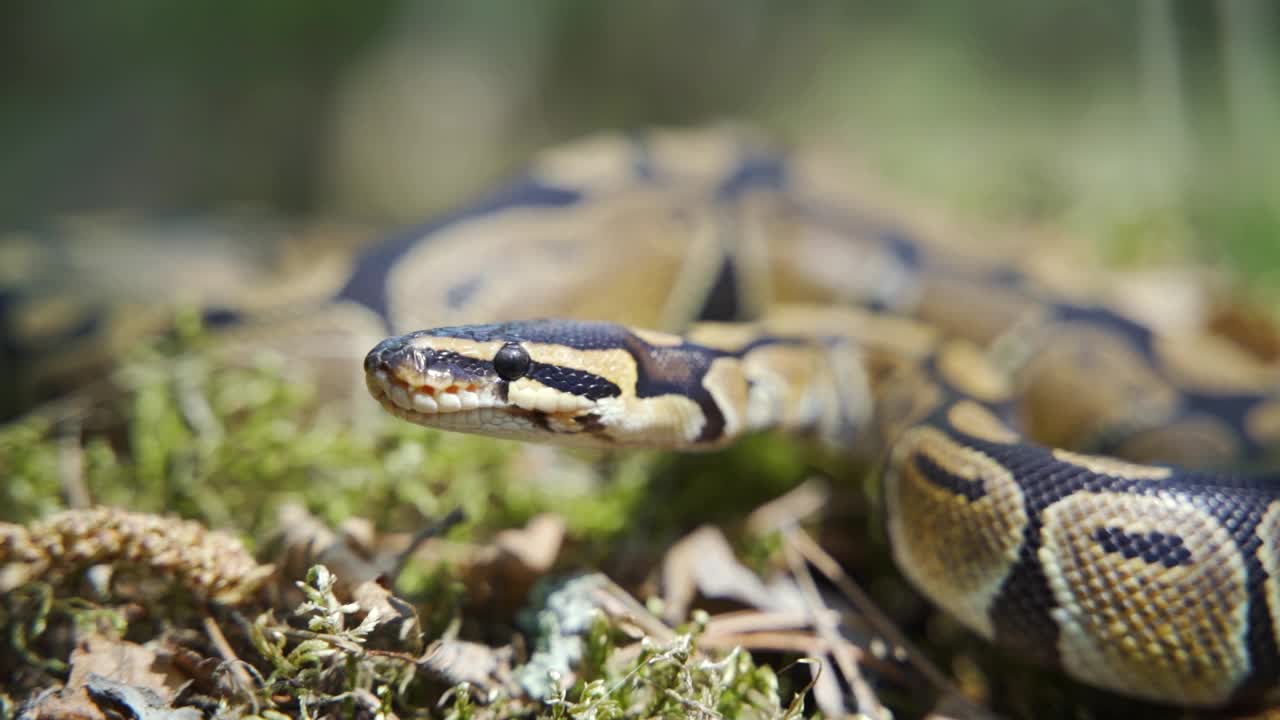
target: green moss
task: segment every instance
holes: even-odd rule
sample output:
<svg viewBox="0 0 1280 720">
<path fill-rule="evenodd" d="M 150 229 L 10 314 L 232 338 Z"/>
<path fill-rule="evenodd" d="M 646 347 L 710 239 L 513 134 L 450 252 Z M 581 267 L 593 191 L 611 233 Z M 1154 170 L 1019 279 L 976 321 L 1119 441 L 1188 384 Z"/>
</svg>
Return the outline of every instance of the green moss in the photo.
<svg viewBox="0 0 1280 720">
<path fill-rule="evenodd" d="M 557 584 L 544 595 L 542 608 L 535 614 L 537 648 L 529 663 L 517 671 L 517 678 L 532 695 L 542 698 L 545 706 L 540 718 L 699 717 L 784 718 L 791 709 L 782 704 L 776 676 L 769 667 L 756 665 L 749 653 L 737 649 L 718 659 L 699 653 L 696 642 L 702 626 L 695 622 L 691 631 L 660 644 L 647 637 L 639 641 L 639 651 L 623 662 L 615 662 L 618 636 L 591 601 L 591 592 L 605 582 L 601 576 L 589 575 Z M 578 672 L 577 680 L 571 687 L 561 687 L 557 679 L 568 676 L 570 667 Z"/>
<path fill-rule="evenodd" d="M 803 478 L 811 466 L 804 445 L 757 437 L 728 452 L 675 458 L 659 453 L 559 453 L 541 465 L 527 446 L 423 429 L 322 396 L 314 383 L 294 375 L 277 359 L 264 357 L 240 366 L 218 360 L 201 330 L 187 326 L 175 341 L 158 341 L 133 353 L 114 375 L 115 389 L 97 415 L 112 420 L 104 426 L 64 426 L 38 414 L 0 429 L 0 469 L 9 480 L 1 490 L 3 519 L 24 522 L 62 508 L 67 484 L 82 484 L 94 502 L 195 518 L 260 541 L 276 530 L 275 511 L 285 501 L 300 501 L 330 525 L 361 516 L 381 531 L 414 530 L 458 507 L 465 511 L 469 522 L 452 533 L 462 538 L 520 525 L 535 514 L 554 511 L 566 519 L 578 568 L 615 551 L 619 543 L 644 543 L 642 555 L 657 557 L 682 529 L 710 517 L 736 518 Z M 679 716 L 702 706 L 736 714 L 778 716 L 775 680 L 741 653 L 715 665 L 696 655 L 688 637 L 678 647 L 652 648 L 618 667 L 611 628 L 598 619 L 587 634 L 583 680 L 543 705 L 543 716 Z M 293 703 L 334 708 L 356 687 L 371 688 L 379 702 L 402 707 L 422 687 L 410 681 L 412 666 L 364 655 L 324 577 L 313 574 L 303 587 L 308 600 L 296 611 L 311 619 L 311 637 L 300 638 L 285 608 L 262 614 L 247 627 L 254 657 L 246 657 L 263 670 L 262 717 L 290 709 L 265 702 L 284 693 Z M 409 565 L 397 586 L 420 610 L 426 638 L 439 637 L 468 621 L 464 586 L 449 568 Z M 11 594 L 3 624 L 26 665 L 60 674 L 63 660 L 40 653 L 39 641 L 50 617 L 114 612 L 111 608 L 64 607 L 48 597 Z M 474 706 L 465 691 L 455 688 L 447 714 L 452 717 L 503 717 L 502 706 Z M 730 493 L 720 478 L 740 477 Z"/>
<path fill-rule="evenodd" d="M 61 506 L 57 443 L 52 440 L 52 421 L 43 417 L 32 417 L 4 426 L 0 426 L 0 475 L 7 479 L 0 486 L 0 519 L 7 521 L 21 521 L 50 513 Z"/>
<path fill-rule="evenodd" d="M 565 495 L 547 483 L 530 482 L 513 463 L 521 446 L 418 428 L 375 412 L 352 412 L 349 403 L 320 397 L 314 382 L 293 376 L 277 359 L 263 358 L 246 366 L 221 363 L 205 351 L 199 334 L 173 347 L 149 346 L 128 359 L 115 375 L 117 391 L 101 414 L 115 418 L 120 426 L 85 435 L 62 433 L 51 419 L 40 415 L 0 428 L 0 470 L 8 480 L 0 489 L 0 518 L 22 522 L 61 508 L 66 474 L 75 472 L 95 502 L 160 513 L 175 513 L 260 538 L 274 524 L 274 510 L 285 500 L 300 500 L 329 524 L 360 515 L 384 530 L 412 528 L 461 506 L 473 527 L 497 528 L 517 525 L 536 513 L 564 507 Z M 616 532 L 625 522 L 627 509 L 643 495 L 638 467 L 623 461 L 617 480 L 599 494 L 586 487 L 568 501 L 585 532 Z"/>
</svg>

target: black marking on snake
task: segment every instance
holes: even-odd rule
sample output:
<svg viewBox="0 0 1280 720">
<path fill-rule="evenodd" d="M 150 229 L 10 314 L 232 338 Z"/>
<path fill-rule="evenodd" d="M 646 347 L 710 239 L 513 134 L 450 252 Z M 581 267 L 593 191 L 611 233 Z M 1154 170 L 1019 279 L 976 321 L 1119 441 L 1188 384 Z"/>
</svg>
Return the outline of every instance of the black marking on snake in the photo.
<svg viewBox="0 0 1280 720">
<path fill-rule="evenodd" d="M 892 254 L 904 268 L 911 269 L 919 268 L 923 263 L 919 247 L 900 229 L 895 227 L 881 228 L 879 233 L 881 240 L 887 244 Z"/>
<path fill-rule="evenodd" d="M 1127 559 L 1140 558 L 1148 564 L 1161 564 L 1168 568 L 1192 564 L 1192 554 L 1181 536 L 1153 531 L 1145 533 L 1135 533 L 1127 531 L 1123 527 L 1101 526 L 1095 528 L 1090 534 L 1090 538 L 1101 546 L 1107 553 L 1117 553 Z"/>
<path fill-rule="evenodd" d="M 986 489 L 983 482 L 964 478 L 946 469 L 931 458 L 926 452 L 916 452 L 911 455 L 910 461 L 921 475 L 932 484 L 964 498 L 971 503 L 979 501 L 987 495 Z"/>
<path fill-rule="evenodd" d="M 673 395 L 689 398 L 697 404 L 704 414 L 705 423 L 695 441 L 700 442 L 714 441 L 723 435 L 727 419 L 703 382 L 713 360 L 726 354 L 703 347 L 690 344 L 668 347 L 651 346 L 633 334 L 626 333 L 627 350 L 636 361 L 637 377 L 635 392 L 639 399 Z"/>
<path fill-rule="evenodd" d="M 697 316 L 699 321 L 722 322 L 731 321 L 742 317 L 743 308 L 741 307 L 737 274 L 732 258 L 725 256 L 723 258 L 714 283 L 704 299 Z"/>
<path fill-rule="evenodd" d="M 1250 673 L 1236 692 L 1236 700 L 1252 700 L 1260 696 L 1280 680 L 1280 648 L 1277 644 L 1273 622 L 1265 599 L 1268 574 L 1263 566 L 1259 551 L 1262 541 L 1258 528 L 1269 504 L 1264 496 L 1254 490 L 1252 500 L 1244 500 L 1236 504 L 1216 496 L 1210 504 L 1218 506 L 1215 515 L 1237 544 L 1238 551 L 1245 562 L 1247 597 L 1252 599 L 1247 608 L 1247 627 L 1245 640 L 1251 664 Z"/>
<path fill-rule="evenodd" d="M 1238 393 L 1205 391 L 1192 388 L 1182 388 L 1180 414 L 1184 417 L 1203 414 L 1228 425 L 1235 436 L 1244 446 L 1237 450 L 1242 460 L 1247 461 L 1263 455 L 1270 449 L 1249 432 L 1246 419 L 1251 410 L 1269 398 L 1269 393 Z M 1103 307 L 1056 302 L 1049 304 L 1059 321 L 1096 327 L 1118 335 L 1130 341 L 1145 359 L 1152 361 L 1154 357 L 1154 333 L 1148 328 L 1114 311 Z M 1124 442 L 1125 435 L 1114 438 L 1104 438 L 1098 446 L 1088 449 L 1103 454 L 1110 454 Z M 1178 385 L 1173 379 L 1165 377 L 1171 384 Z M 1158 370 L 1161 366 L 1153 361 L 1153 366 Z M 1211 476 L 1204 476 L 1205 480 L 1212 482 Z"/>
<path fill-rule="evenodd" d="M 1246 475 L 1225 476 L 1174 469 L 1173 475 L 1160 481 L 1098 474 L 1081 467 L 1056 460 L 1048 449 L 1031 442 L 1003 445 L 972 438 L 965 441 L 969 446 L 990 456 L 1012 473 L 1022 490 L 1029 520 L 1024 531 L 1020 556 L 989 610 L 998 642 L 1047 664 L 1060 664 L 1057 655 L 1058 628 L 1051 612 L 1056 605 L 1038 558 L 1043 527 L 1043 512 L 1051 505 L 1077 492 L 1136 494 L 1175 497 L 1210 515 L 1231 537 L 1245 565 L 1248 606 L 1248 621 L 1245 641 L 1252 664 L 1248 677 L 1235 692 L 1236 701 L 1254 700 L 1280 678 L 1280 657 L 1265 597 L 1266 572 L 1257 553 L 1262 541 L 1256 532 L 1274 490 L 1267 487 L 1274 477 Z"/>
<path fill-rule="evenodd" d="M 1012 649 L 1029 660 L 1049 666 L 1061 666 L 1058 651 L 1059 627 L 1051 612 L 1056 606 L 1056 601 L 1035 552 L 1038 548 L 1039 517 L 1026 528 L 1019 557 L 989 609 L 988 616 L 993 625 L 995 642 Z M 1038 542 L 1033 546 L 1029 541 L 1034 528 Z"/>
<path fill-rule="evenodd" d="M 465 306 L 484 284 L 484 278 L 477 273 L 450 287 L 446 292 L 446 303 L 452 309 L 459 309 Z"/>
<path fill-rule="evenodd" d="M 201 322 L 205 327 L 215 329 L 228 327 L 243 323 L 244 319 L 243 314 L 236 310 L 231 308 L 221 307 L 212 307 L 204 309 L 201 313 Z"/>
<path fill-rule="evenodd" d="M 1153 355 L 1154 334 L 1150 329 L 1118 313 L 1103 307 L 1056 302 L 1049 304 L 1060 321 L 1067 323 L 1077 323 L 1094 326 L 1117 334 L 1133 342 L 1144 357 L 1150 359 Z"/>
<path fill-rule="evenodd" d="M 1252 410 L 1269 399 L 1266 395 L 1242 393 L 1217 393 L 1188 389 L 1182 389 L 1182 415 L 1187 416 L 1202 414 L 1207 415 L 1228 425 L 1236 439 L 1244 446 L 1238 450 L 1241 457 L 1246 461 L 1263 455 L 1274 448 L 1262 442 L 1249 431 L 1247 417 Z"/>
<path fill-rule="evenodd" d="M 624 349 L 631 333 L 622 326 L 612 323 L 547 319 L 448 327 L 419 331 L 403 336 L 409 339 L 420 337 L 449 337 L 469 339 L 478 342 L 526 342 L 561 345 L 582 350 Z"/>
<path fill-rule="evenodd" d="M 486 380 L 494 377 L 495 373 L 490 362 L 449 351 L 423 349 L 406 342 L 407 336 L 399 336 L 382 341 L 366 355 L 364 366 L 366 371 L 384 370 L 394 372 L 405 365 L 419 375 L 424 375 L 430 371 L 447 373 L 461 381 L 468 382 Z"/>
<path fill-rule="evenodd" d="M 978 404 L 992 414 L 1005 425 L 1011 428 L 1016 427 L 1019 410 L 1019 399 L 1016 393 L 1010 393 L 1006 399 L 994 401 L 986 400 L 980 401 L 952 385 L 946 378 L 940 367 L 940 355 L 936 353 L 926 357 L 922 368 L 943 393 L 935 407 L 925 419 L 928 424 L 943 426 L 950 430 L 953 436 L 961 436 L 958 441 L 963 445 L 971 445 L 967 438 L 973 437 L 966 429 L 951 422 L 949 411 L 957 402 L 968 401 Z"/>
<path fill-rule="evenodd" d="M 597 401 L 607 397 L 618 397 L 622 390 L 614 383 L 598 375 L 578 369 L 536 362 L 532 362 L 526 377 L 556 390 Z"/>
<path fill-rule="evenodd" d="M 1025 273 L 1013 267 L 998 267 L 984 274 L 981 280 L 995 287 L 1019 290 L 1024 288 L 1028 283 L 1028 279 Z"/>
<path fill-rule="evenodd" d="M 574 421 L 583 431 L 593 435 L 603 436 L 605 432 L 605 427 L 599 414 L 593 413 L 586 414 L 574 417 Z"/>
<path fill-rule="evenodd" d="M 531 178 L 517 180 L 464 209 L 444 216 L 432 222 L 410 228 L 391 236 L 362 253 L 356 260 L 353 271 L 342 288 L 334 297 L 334 301 L 349 301 L 361 304 L 373 311 L 392 329 L 392 319 L 389 314 L 388 281 L 391 271 L 408 252 L 421 243 L 430 242 L 431 236 L 452 225 L 478 217 L 516 207 L 566 207 L 577 203 L 583 198 L 579 192 L 547 185 Z"/>
<path fill-rule="evenodd" d="M 543 432 L 554 433 L 555 431 L 551 426 L 548 413 L 538 410 L 530 409 L 513 408 L 509 409 L 512 414 L 524 417 Z"/>
<path fill-rule="evenodd" d="M 742 159 L 732 173 L 716 188 L 716 200 L 723 202 L 736 199 L 748 191 L 758 189 L 781 190 L 786 188 L 788 175 L 785 160 L 779 155 L 768 153 L 759 149 L 743 148 L 741 154 Z"/>
<path fill-rule="evenodd" d="M 1029 521 L 1024 530 L 1019 557 L 989 610 L 997 642 L 1045 664 L 1061 664 L 1056 652 L 1059 630 L 1052 612 L 1057 605 L 1039 560 L 1044 511 L 1051 505 L 1076 492 L 1101 492 L 1174 496 L 1210 514 L 1229 533 L 1245 563 L 1249 603 L 1246 642 L 1252 665 L 1250 674 L 1236 691 L 1237 701 L 1255 699 L 1280 677 L 1276 642 L 1264 596 L 1267 577 L 1257 553 L 1262 540 L 1257 535 L 1258 524 L 1279 479 L 1275 476 L 1192 473 L 1175 468 L 1171 476 L 1162 480 L 1116 477 L 1092 472 L 1085 468 L 1056 460 L 1048 449 L 1030 442 L 1007 445 L 991 443 L 969 435 L 943 421 L 940 411 L 925 423 L 943 429 L 964 444 L 992 457 L 1012 473 L 1023 492 Z M 1220 414 L 1242 418 L 1258 399 L 1188 392 L 1186 403 Z M 1093 318 L 1109 326 L 1114 316 L 1103 312 Z M 1166 561 L 1181 560 L 1177 550 Z M 1118 546 L 1123 540 L 1111 536 L 1110 541 Z"/>
<path fill-rule="evenodd" d="M 423 357 L 424 353 L 415 353 L 415 357 L 424 358 L 425 362 L 419 367 L 422 372 L 437 370 L 451 372 L 456 379 L 468 381 L 486 379 L 494 375 L 492 363 L 454 353 L 433 353 L 429 359 Z"/>
</svg>

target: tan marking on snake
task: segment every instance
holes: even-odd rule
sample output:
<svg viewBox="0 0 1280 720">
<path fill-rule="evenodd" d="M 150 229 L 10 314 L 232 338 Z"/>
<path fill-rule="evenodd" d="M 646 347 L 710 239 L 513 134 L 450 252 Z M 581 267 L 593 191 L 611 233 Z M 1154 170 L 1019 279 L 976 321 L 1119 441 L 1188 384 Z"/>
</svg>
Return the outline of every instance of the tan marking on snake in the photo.
<svg viewBox="0 0 1280 720">
<path fill-rule="evenodd" d="M 728 177 L 741 159 L 742 142 L 749 140 L 750 135 L 746 133 L 727 133 L 712 129 L 691 132 L 659 129 L 649 134 L 649 150 L 654 166 L 680 183 L 711 190 Z"/>
<path fill-rule="evenodd" d="M 1051 506 L 1043 513 L 1042 546 L 1038 555 L 1058 606 L 1052 613 L 1059 628 L 1059 653 L 1064 669 L 1088 683 L 1157 701 L 1203 706 L 1224 703 L 1250 670 L 1246 633 L 1249 596 L 1244 582 L 1246 572 L 1239 548 L 1212 516 L 1179 498 L 1107 493 L 1076 492 Z M 1190 560 L 1172 567 L 1106 549 L 1095 533 L 1123 533 L 1133 537 L 1160 533 L 1166 538 L 1180 538 Z"/>
<path fill-rule="evenodd" d="M 751 324 L 740 323 L 702 322 L 692 327 L 687 334 L 689 341 L 702 346 L 728 352 L 736 352 L 760 336 L 760 329 Z"/>
<path fill-rule="evenodd" d="M 1187 468 L 1222 468 L 1238 456 L 1239 442 L 1231 427 L 1219 420 L 1208 416 L 1191 416 L 1135 433 L 1116 448 L 1115 454 L 1139 462 L 1154 461 L 1165 462 Z"/>
<path fill-rule="evenodd" d="M 941 387 L 915 368 L 902 371 L 893 381 L 884 384 L 875 400 L 877 425 L 880 429 L 882 443 L 890 444 L 897 441 L 898 437 L 935 409 L 941 401 L 943 393 Z"/>
<path fill-rule="evenodd" d="M 1149 480 L 1163 480 L 1168 478 L 1174 473 L 1170 468 L 1125 462 L 1111 457 L 1078 453 L 1061 449 L 1055 449 L 1051 452 L 1056 459 L 1094 473 L 1116 477 Z"/>
<path fill-rule="evenodd" d="M 940 431 L 929 427 L 918 427 L 907 431 L 895 448 L 885 488 L 891 541 L 897 562 L 907 576 L 932 599 L 985 638 L 991 638 L 995 630 L 987 612 L 1018 557 L 1027 520 L 1022 492 L 1010 472 L 984 453 L 957 444 Z M 975 485 L 980 497 L 974 501 L 931 480 L 914 460 L 923 455 L 955 476 Z"/>
<path fill-rule="evenodd" d="M 1258 388 L 1271 386 L 1280 382 L 1280 375 L 1275 367 L 1260 362 L 1241 349 L 1222 338 L 1207 335 L 1187 337 L 1157 337 L 1154 348 L 1161 365 L 1176 383 L 1187 388 L 1211 392 L 1234 393 L 1255 392 Z"/>
<path fill-rule="evenodd" d="M 633 144 L 625 137 L 610 134 L 593 136 L 579 140 L 563 147 L 549 149 L 539 154 L 530 165 L 530 175 L 551 186 L 569 188 L 585 193 L 599 193 L 615 191 L 633 183 Z"/>
<path fill-rule="evenodd" d="M 674 334 L 639 328 L 632 328 L 631 331 L 638 337 L 650 345 L 664 347 L 671 347 L 678 346 L 684 343 L 684 338 Z"/>
<path fill-rule="evenodd" d="M 1245 421 L 1248 432 L 1259 441 L 1267 444 L 1280 443 L 1280 401 L 1269 401 L 1256 406 L 1248 415 Z"/>
<path fill-rule="evenodd" d="M 916 276 L 899 258 L 872 237 L 851 237 L 849 233 L 822 226 L 786 210 L 774 197 L 769 203 L 754 195 L 743 210 L 756 233 L 765 237 L 768 248 L 768 274 L 770 290 L 775 298 L 785 298 L 787 302 L 835 307 L 874 300 L 890 307 L 908 305 L 914 300 Z"/>
<path fill-rule="evenodd" d="M 948 422 L 958 430 L 973 437 L 990 442 L 1004 444 L 1014 443 L 1020 441 L 1020 436 L 984 407 L 970 400 L 963 400 L 952 405 L 947 412 Z"/>
<path fill-rule="evenodd" d="M 937 358 L 938 370 L 943 380 L 961 392 L 983 402 L 999 402 L 1009 399 L 1012 394 L 1012 387 L 1007 377 L 992 366 L 977 347 L 967 342 L 950 342 L 943 346 Z"/>
<path fill-rule="evenodd" d="M 754 428 L 772 427 L 787 430 L 817 429 L 822 436 L 833 442 L 839 440 L 834 436 L 842 421 L 842 410 L 856 417 L 870 412 L 869 407 L 864 411 L 854 397 L 847 402 L 832 402 L 832 397 L 842 397 L 849 391 L 842 388 L 839 380 L 849 381 L 865 392 L 865 383 L 860 382 L 854 369 L 850 367 L 838 381 L 832 363 L 846 359 L 839 348 L 826 352 L 813 345 L 770 344 L 755 348 L 743 357 L 742 369 L 750 383 L 750 402 L 748 410 L 748 426 Z"/>
<path fill-rule="evenodd" d="M 750 425 L 748 389 L 741 362 L 737 358 L 723 357 L 713 361 L 702 381 L 703 385 L 711 395 L 724 417 L 725 424 L 722 436 L 717 442 L 727 442 L 735 438 Z"/>
<path fill-rule="evenodd" d="M 935 349 L 941 336 L 937 329 L 908 318 L 871 312 L 849 307 L 787 304 L 774 307 L 761 319 L 760 327 L 768 334 L 786 337 L 835 337 L 851 341 L 869 351 L 882 351 L 909 358 L 924 358 Z"/>
<path fill-rule="evenodd" d="M 1077 325 L 1066 325 L 1052 328 L 1043 346 L 1019 376 L 1027 388 L 1020 399 L 1026 418 L 1026 434 L 1051 447 L 1083 447 L 1100 432 L 1111 428 L 1132 426 L 1149 427 L 1166 420 L 1177 406 L 1181 395 L 1154 371 L 1139 351 L 1127 340 L 1100 329 Z"/>
<path fill-rule="evenodd" d="M 687 258 L 690 239 L 706 221 L 707 209 L 691 206 L 670 191 L 636 189 L 606 202 L 584 202 L 572 212 L 551 212 L 544 208 L 515 207 L 474 218 L 435 231 L 430 242 L 418 243 L 400 258 L 385 280 L 388 311 L 395 331 L 406 332 L 426 327 L 555 316 L 580 319 L 605 318 L 630 325 L 664 329 L 662 311 L 675 293 L 676 278 Z M 451 290 L 469 280 L 480 284 L 461 301 L 450 296 Z M 608 294 L 599 292 L 599 272 L 612 277 Z M 594 268 L 595 272 L 564 272 L 567 266 Z M 494 270 L 509 267 L 518 279 Z"/>
<path fill-rule="evenodd" d="M 1264 593 L 1272 624 L 1272 635 L 1277 644 L 1280 645 L 1280 501 L 1273 501 L 1267 508 L 1257 528 L 1257 533 L 1262 541 L 1257 551 L 1258 558 L 1267 574 L 1267 578 L 1264 587 Z"/>
<path fill-rule="evenodd" d="M 984 345 L 995 339 L 1020 319 L 1035 311 L 1036 305 L 1027 298 L 1011 290 L 983 286 L 972 281 L 948 278 L 930 278 L 922 289 L 915 313 L 923 321 L 949 330 L 955 336 Z"/>
<path fill-rule="evenodd" d="M 456 353 L 461 356 L 483 360 L 491 360 L 500 348 L 506 343 L 502 340 L 486 341 L 480 341 L 465 337 L 424 335 L 413 338 L 409 345 L 418 348 L 436 351 Z"/>
</svg>

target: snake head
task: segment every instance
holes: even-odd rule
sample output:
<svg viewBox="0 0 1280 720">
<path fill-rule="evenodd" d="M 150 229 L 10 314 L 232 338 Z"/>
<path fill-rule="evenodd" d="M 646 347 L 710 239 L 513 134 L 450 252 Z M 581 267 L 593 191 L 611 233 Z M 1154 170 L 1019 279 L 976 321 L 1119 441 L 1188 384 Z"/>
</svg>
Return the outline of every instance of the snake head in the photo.
<svg viewBox="0 0 1280 720">
<path fill-rule="evenodd" d="M 484 435 L 576 445 L 619 445 L 608 426 L 623 415 L 624 392 L 620 384 L 634 376 L 634 360 L 625 347 L 630 331 L 619 325 L 557 320 L 541 320 L 489 325 L 473 325 L 425 330 L 386 339 L 368 353 L 364 365 L 368 389 L 388 412 L 416 424 Z"/>
<path fill-rule="evenodd" d="M 418 424 L 456 431 L 564 445 L 702 450 L 722 447 L 746 431 L 774 428 L 817 433 L 824 438 L 846 438 L 865 418 L 848 410 L 865 408 L 867 394 L 860 372 L 849 370 L 857 355 L 835 362 L 845 355 L 830 345 L 760 334 L 753 326 L 700 325 L 692 339 L 609 323 L 562 320 L 543 320 L 425 330 L 384 340 L 365 359 L 366 382 L 371 393 L 391 414 Z"/>
</svg>

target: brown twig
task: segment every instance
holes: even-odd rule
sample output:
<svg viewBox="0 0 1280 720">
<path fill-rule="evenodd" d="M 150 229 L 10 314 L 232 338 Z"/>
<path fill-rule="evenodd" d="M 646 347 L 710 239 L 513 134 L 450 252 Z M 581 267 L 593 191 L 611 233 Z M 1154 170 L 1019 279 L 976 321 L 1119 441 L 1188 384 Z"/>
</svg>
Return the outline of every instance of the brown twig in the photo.
<svg viewBox="0 0 1280 720">
<path fill-rule="evenodd" d="M 210 614 L 205 614 L 203 618 L 203 624 L 205 631 L 211 642 L 231 674 L 236 687 L 247 695 L 255 707 L 255 715 L 257 712 L 257 700 L 253 685 L 253 680 L 245 669 L 245 663 L 241 660 L 230 645 L 216 620 Z"/>
</svg>

